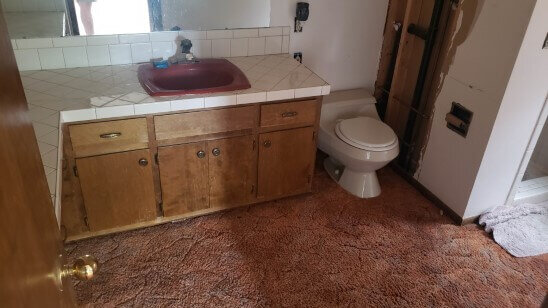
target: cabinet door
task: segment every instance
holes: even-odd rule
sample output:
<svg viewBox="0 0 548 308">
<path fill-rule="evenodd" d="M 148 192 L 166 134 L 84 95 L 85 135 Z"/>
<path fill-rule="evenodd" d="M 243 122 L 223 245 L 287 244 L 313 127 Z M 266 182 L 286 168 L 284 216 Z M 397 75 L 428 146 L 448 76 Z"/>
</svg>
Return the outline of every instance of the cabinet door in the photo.
<svg viewBox="0 0 548 308">
<path fill-rule="evenodd" d="M 267 199 L 305 192 L 310 190 L 310 179 L 312 174 L 315 149 L 314 134 L 314 127 L 303 128 L 269 133 L 261 134 L 259 140 L 258 186 L 258 192 L 257 197 L 263 199 Z"/>
<path fill-rule="evenodd" d="M 160 147 L 158 151 L 158 158 L 162 191 L 163 209 L 164 216 L 175 216 L 209 208 L 208 185 L 208 165 L 206 147 L 205 142 L 195 143 L 164 147 Z"/>
<path fill-rule="evenodd" d="M 254 141 L 254 136 L 243 136 L 211 141 L 208 142 L 210 197 L 210 207 L 222 207 L 242 205 L 250 202 L 253 198 L 255 192 L 256 172 L 256 151 Z"/>
<path fill-rule="evenodd" d="M 146 221 L 154 220 L 156 216 L 156 207 L 154 187 L 151 165 L 150 153 L 148 149 L 76 159 L 76 163 L 82 191 L 90 231 L 95 231 L 118 227 Z"/>
</svg>

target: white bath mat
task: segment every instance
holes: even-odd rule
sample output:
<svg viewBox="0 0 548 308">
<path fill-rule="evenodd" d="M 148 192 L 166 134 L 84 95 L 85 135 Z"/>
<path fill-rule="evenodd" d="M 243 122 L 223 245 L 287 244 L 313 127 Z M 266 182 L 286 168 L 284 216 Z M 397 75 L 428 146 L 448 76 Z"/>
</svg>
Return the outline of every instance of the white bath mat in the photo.
<svg viewBox="0 0 548 308">
<path fill-rule="evenodd" d="M 492 232 L 494 240 L 502 247 L 515 257 L 523 257 L 534 256 L 548 253 L 548 202 L 537 204 L 523 204 L 513 207 L 501 206 L 482 214 L 479 221 L 480 225 L 484 225 L 487 232 Z"/>
</svg>

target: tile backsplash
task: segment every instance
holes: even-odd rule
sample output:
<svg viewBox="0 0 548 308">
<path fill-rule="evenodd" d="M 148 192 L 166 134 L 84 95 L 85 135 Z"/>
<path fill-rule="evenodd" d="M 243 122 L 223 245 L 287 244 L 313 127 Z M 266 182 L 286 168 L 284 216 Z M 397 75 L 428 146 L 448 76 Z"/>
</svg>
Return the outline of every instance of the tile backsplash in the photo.
<svg viewBox="0 0 548 308">
<path fill-rule="evenodd" d="M 167 59 L 177 51 L 177 42 L 185 38 L 191 40 L 193 44 L 192 52 L 198 57 L 234 57 L 289 53 L 289 39 L 290 27 L 271 27 L 264 28 L 200 31 L 169 31 L 148 33 L 92 36 L 27 39 L 21 39 L 11 40 L 18 66 L 21 71 L 83 67 L 125 64 L 148 62 L 152 58 L 162 57 Z"/>
</svg>

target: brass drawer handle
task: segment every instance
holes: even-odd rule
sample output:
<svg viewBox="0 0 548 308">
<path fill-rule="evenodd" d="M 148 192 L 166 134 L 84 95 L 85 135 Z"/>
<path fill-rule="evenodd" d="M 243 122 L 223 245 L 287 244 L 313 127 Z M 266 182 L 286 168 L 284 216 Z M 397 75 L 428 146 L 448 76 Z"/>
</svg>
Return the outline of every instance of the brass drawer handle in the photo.
<svg viewBox="0 0 548 308">
<path fill-rule="evenodd" d="M 212 154 L 215 156 L 219 156 L 221 153 L 220 149 L 216 148 L 215 147 L 212 151 Z"/>
<path fill-rule="evenodd" d="M 112 133 L 108 133 L 102 134 L 101 133 L 100 138 L 105 139 L 112 139 L 120 137 L 123 134 L 119 132 L 114 132 Z"/>
<path fill-rule="evenodd" d="M 201 150 L 197 152 L 197 157 L 201 159 L 205 157 L 206 154 L 205 151 Z"/>
<path fill-rule="evenodd" d="M 290 112 L 286 112 L 282 113 L 282 118 L 285 118 L 294 117 L 298 115 L 298 112 L 294 111 Z"/>
<path fill-rule="evenodd" d="M 266 149 L 267 148 L 271 147 L 271 142 L 270 140 L 265 140 L 267 141 L 264 141 L 263 145 Z"/>
</svg>

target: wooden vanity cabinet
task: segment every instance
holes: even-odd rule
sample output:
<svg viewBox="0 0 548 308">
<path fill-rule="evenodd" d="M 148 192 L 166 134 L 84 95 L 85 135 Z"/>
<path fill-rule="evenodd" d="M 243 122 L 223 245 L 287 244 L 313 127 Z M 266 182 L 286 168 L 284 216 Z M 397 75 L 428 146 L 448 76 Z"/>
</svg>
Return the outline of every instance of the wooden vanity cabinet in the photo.
<svg viewBox="0 0 548 308">
<path fill-rule="evenodd" d="M 77 170 L 83 196 L 87 219 L 90 231 L 98 231 L 137 223 L 152 220 L 156 218 L 155 194 L 151 164 L 151 155 L 148 149 L 95 156 L 76 159 Z"/>
<path fill-rule="evenodd" d="M 175 216 L 205 209 L 209 207 L 208 180 L 208 164 L 206 152 L 206 141 L 194 143 L 161 147 L 158 150 L 158 161 L 162 194 L 162 207 L 164 216 Z"/>
<path fill-rule="evenodd" d="M 259 140 L 258 179 L 258 198 L 270 200 L 282 196 L 287 196 L 310 191 L 314 160 L 315 150 L 316 149 L 315 142 L 314 127 L 301 128 L 261 134 Z"/>
<path fill-rule="evenodd" d="M 245 204 L 251 202 L 255 188 L 256 175 L 255 155 L 255 143 L 252 135 L 242 136 L 179 145 L 160 147 L 158 151 L 158 160 L 162 193 L 162 204 L 163 212 L 165 217 L 181 215 L 211 208 L 223 208 Z"/>
<path fill-rule="evenodd" d="M 284 102 L 272 102 L 148 116 L 137 118 L 67 125 L 65 132 L 70 141 L 65 144 L 65 153 L 68 166 L 76 166 L 74 177 L 71 170 L 63 169 L 64 179 L 63 194 L 69 197 L 62 200 L 63 219 L 67 219 L 68 241 L 148 226 L 213 212 L 223 209 L 266 201 L 311 191 L 311 183 L 315 160 L 316 140 L 321 104 L 319 98 Z"/>
<path fill-rule="evenodd" d="M 255 198 L 256 175 L 257 171 L 256 158 L 256 142 L 254 136 L 250 135 L 235 137 L 209 141 L 207 142 L 209 169 L 209 195 L 211 208 L 224 208 L 237 206 L 252 203 Z"/>
</svg>

